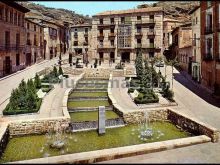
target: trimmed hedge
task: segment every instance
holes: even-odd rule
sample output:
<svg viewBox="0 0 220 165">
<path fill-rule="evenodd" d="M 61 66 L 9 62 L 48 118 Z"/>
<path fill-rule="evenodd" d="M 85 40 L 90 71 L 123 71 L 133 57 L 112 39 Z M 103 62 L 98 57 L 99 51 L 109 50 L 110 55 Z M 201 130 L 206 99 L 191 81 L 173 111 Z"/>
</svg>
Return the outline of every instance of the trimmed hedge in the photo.
<svg viewBox="0 0 220 165">
<path fill-rule="evenodd" d="M 134 92 L 134 88 L 129 88 L 128 91 L 128 93 L 133 93 Z"/>
<path fill-rule="evenodd" d="M 136 104 L 142 104 L 153 103 L 157 103 L 159 102 L 159 98 L 158 97 L 152 90 L 140 88 L 140 89 L 137 90 L 140 92 L 138 96 L 138 97 L 135 98 L 134 101 Z"/>
<path fill-rule="evenodd" d="M 17 109 L 15 110 L 10 108 L 10 102 L 3 111 L 3 115 L 11 115 L 22 114 L 35 113 L 39 111 L 42 101 L 42 99 L 39 99 L 37 103 L 37 105 L 36 109 L 30 109 L 32 110 L 28 109 Z"/>
</svg>

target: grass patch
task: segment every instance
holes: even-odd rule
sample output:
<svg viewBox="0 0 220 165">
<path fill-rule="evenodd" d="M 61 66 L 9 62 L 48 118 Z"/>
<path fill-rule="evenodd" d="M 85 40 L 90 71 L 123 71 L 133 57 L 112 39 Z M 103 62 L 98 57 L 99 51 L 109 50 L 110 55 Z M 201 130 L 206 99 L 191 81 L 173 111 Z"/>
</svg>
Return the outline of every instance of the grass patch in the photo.
<svg viewBox="0 0 220 165">
<path fill-rule="evenodd" d="M 90 112 L 74 112 L 70 113 L 71 121 L 74 122 L 89 121 L 97 121 L 98 119 L 98 111 L 92 111 Z M 113 111 L 107 111 L 105 112 L 106 118 L 107 119 L 114 119 L 120 117 Z"/>
<path fill-rule="evenodd" d="M 70 134 L 66 134 L 66 145 L 63 150 L 65 154 L 77 153 L 82 152 L 112 148 L 133 145 L 153 142 L 160 141 L 175 139 L 188 137 L 193 136 L 186 132 L 183 132 L 176 128 L 176 126 L 168 122 L 155 122 L 151 124 L 151 126 L 155 132 L 154 131 L 154 136 L 150 139 L 142 142 L 138 136 L 140 134 L 138 130 L 139 126 L 137 125 L 128 125 L 124 127 L 110 129 L 106 129 L 106 134 L 102 136 L 98 135 L 97 131 L 78 132 Z M 43 157 L 44 154 L 47 153 L 52 156 L 62 155 L 61 151 L 49 148 L 49 146 L 45 145 L 47 140 L 44 135 L 33 135 L 31 136 L 15 137 L 10 139 L 6 149 L 1 158 L 0 163 L 4 163 L 5 162 L 22 160 L 38 158 Z M 157 138 L 159 133 L 156 132 L 160 130 L 164 135 Z M 43 146 L 44 147 L 43 152 L 40 152 Z"/>
<path fill-rule="evenodd" d="M 104 97 L 108 95 L 107 92 L 72 92 L 74 93 L 70 94 L 70 97 Z"/>
<path fill-rule="evenodd" d="M 87 100 L 85 101 L 69 101 L 67 106 L 69 107 L 67 108 L 85 107 L 93 107 L 104 106 L 108 106 L 110 105 L 108 101 L 106 100 Z"/>
</svg>

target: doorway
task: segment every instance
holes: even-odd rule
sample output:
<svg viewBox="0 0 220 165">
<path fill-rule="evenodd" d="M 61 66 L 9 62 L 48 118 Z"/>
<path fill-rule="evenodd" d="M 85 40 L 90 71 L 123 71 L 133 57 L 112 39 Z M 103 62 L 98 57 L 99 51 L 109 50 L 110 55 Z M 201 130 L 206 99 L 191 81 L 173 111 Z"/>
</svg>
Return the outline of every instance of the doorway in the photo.
<svg viewBox="0 0 220 165">
<path fill-rule="evenodd" d="M 115 53 L 114 52 L 110 52 L 110 59 L 114 64 L 115 60 Z"/>
<path fill-rule="evenodd" d="M 122 62 L 130 62 L 130 52 L 124 52 L 121 54 L 121 58 Z"/>
<path fill-rule="evenodd" d="M 31 53 L 27 53 L 26 56 L 26 64 L 27 66 L 31 65 Z"/>
<path fill-rule="evenodd" d="M 9 56 L 7 56 L 6 58 L 5 56 L 4 66 L 4 70 L 6 75 L 11 73 L 12 69 L 12 64 L 11 66 L 12 63 Z"/>
</svg>

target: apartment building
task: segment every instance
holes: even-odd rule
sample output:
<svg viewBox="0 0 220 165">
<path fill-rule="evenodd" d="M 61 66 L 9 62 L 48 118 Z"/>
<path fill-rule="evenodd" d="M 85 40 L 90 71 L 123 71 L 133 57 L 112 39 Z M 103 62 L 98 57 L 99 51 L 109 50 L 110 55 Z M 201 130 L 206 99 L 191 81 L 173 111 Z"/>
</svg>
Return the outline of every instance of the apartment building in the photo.
<svg viewBox="0 0 220 165">
<path fill-rule="evenodd" d="M 35 63 L 38 63 L 45 59 L 44 52 L 44 45 L 43 47 L 44 39 L 44 27 L 41 25 L 27 18 L 25 18 L 26 37 L 26 65 L 31 65 Z"/>
<path fill-rule="evenodd" d="M 1 26 L 0 35 L 0 77 L 10 74 L 19 70 L 25 68 L 25 54 L 26 34 L 26 30 L 24 24 L 24 17 L 26 12 L 29 12 L 29 10 L 20 5 L 15 2 L 11 1 L 1 1 L 0 4 L 0 28 Z"/>
<path fill-rule="evenodd" d="M 163 21 L 163 46 L 165 50 L 168 50 L 169 47 L 172 43 L 172 33 L 171 35 L 172 30 L 179 26 L 183 24 L 181 21 L 173 19 L 164 18 Z"/>
<path fill-rule="evenodd" d="M 201 80 L 201 52 L 200 45 L 201 33 L 200 29 L 201 23 L 200 6 L 197 6 L 188 13 L 191 15 L 192 31 L 192 77 L 195 81 L 200 82 Z"/>
<path fill-rule="evenodd" d="M 67 48 L 68 42 L 65 40 L 67 39 L 66 34 L 67 34 L 65 26 L 60 23 L 55 23 L 57 22 L 51 21 L 41 20 L 41 23 L 45 26 L 44 31 L 44 37 L 45 55 L 46 59 L 51 59 L 55 57 L 62 57 L 66 52 L 67 54 Z"/>
<path fill-rule="evenodd" d="M 192 32 L 191 23 L 188 23 L 175 28 L 172 32 L 173 49 L 172 51 L 175 56 L 176 56 L 178 61 L 179 61 L 180 65 L 181 68 L 186 71 L 190 74 L 191 74 L 192 60 Z"/>
<path fill-rule="evenodd" d="M 134 9 L 115 11 L 108 11 L 97 14 L 93 16 L 92 23 L 92 30 L 91 53 L 92 59 L 96 58 L 104 62 L 117 62 L 117 63 L 121 61 L 126 62 L 131 62 L 133 63 L 136 58 L 138 52 L 141 51 L 144 58 L 147 58 L 157 56 L 161 56 L 163 51 L 162 44 L 163 46 L 163 13 L 162 8 L 158 7 L 148 7 L 150 8 Z"/>
<path fill-rule="evenodd" d="M 81 24 L 79 25 L 75 25 L 71 27 L 71 52 L 72 52 L 74 56 L 81 55 L 83 56 L 83 60 L 84 62 L 92 60 L 91 59 L 91 48 L 92 42 L 91 44 L 92 34 L 91 32 L 92 24 Z"/>
<path fill-rule="evenodd" d="M 215 90 L 219 90 L 220 92 L 220 16 L 219 12 L 220 8 L 220 4 L 219 1 L 202 1 L 200 2 L 201 12 L 201 52 L 202 64 L 201 68 L 202 80 L 202 84 L 208 88 L 215 91 Z"/>
</svg>

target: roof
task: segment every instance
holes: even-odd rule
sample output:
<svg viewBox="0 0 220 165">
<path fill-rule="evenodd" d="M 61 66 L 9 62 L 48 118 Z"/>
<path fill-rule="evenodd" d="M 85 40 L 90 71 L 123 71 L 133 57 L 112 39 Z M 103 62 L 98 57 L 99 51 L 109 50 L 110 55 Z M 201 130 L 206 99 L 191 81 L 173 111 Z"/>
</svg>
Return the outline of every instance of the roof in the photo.
<svg viewBox="0 0 220 165">
<path fill-rule="evenodd" d="M 191 14 L 195 12 L 196 10 L 200 8 L 200 6 L 198 6 L 194 7 L 190 12 L 189 10 L 189 14 Z"/>
<path fill-rule="evenodd" d="M 182 23 L 184 21 L 176 20 L 177 19 L 164 18 L 163 22 L 169 21 L 170 22 L 177 22 Z"/>
<path fill-rule="evenodd" d="M 163 11 L 162 7 L 149 7 L 147 8 L 134 9 L 122 10 L 117 10 L 117 11 L 115 10 L 102 12 L 95 15 L 93 16 L 98 16 L 113 15 L 128 14 L 137 13 L 141 13 L 152 12 Z"/>
<path fill-rule="evenodd" d="M 93 25 L 91 24 L 77 24 L 72 26 L 71 27 L 71 28 L 82 27 L 91 27 Z"/>
<path fill-rule="evenodd" d="M 17 3 L 13 1 L 0 1 L 1 2 L 5 4 L 18 10 L 24 13 L 26 13 L 30 11 L 30 10 Z"/>
<path fill-rule="evenodd" d="M 35 24 L 42 27 L 46 27 L 40 23 L 40 21 L 37 22 L 37 21 L 33 19 L 33 20 L 30 18 L 25 18 L 25 20 Z"/>
</svg>

